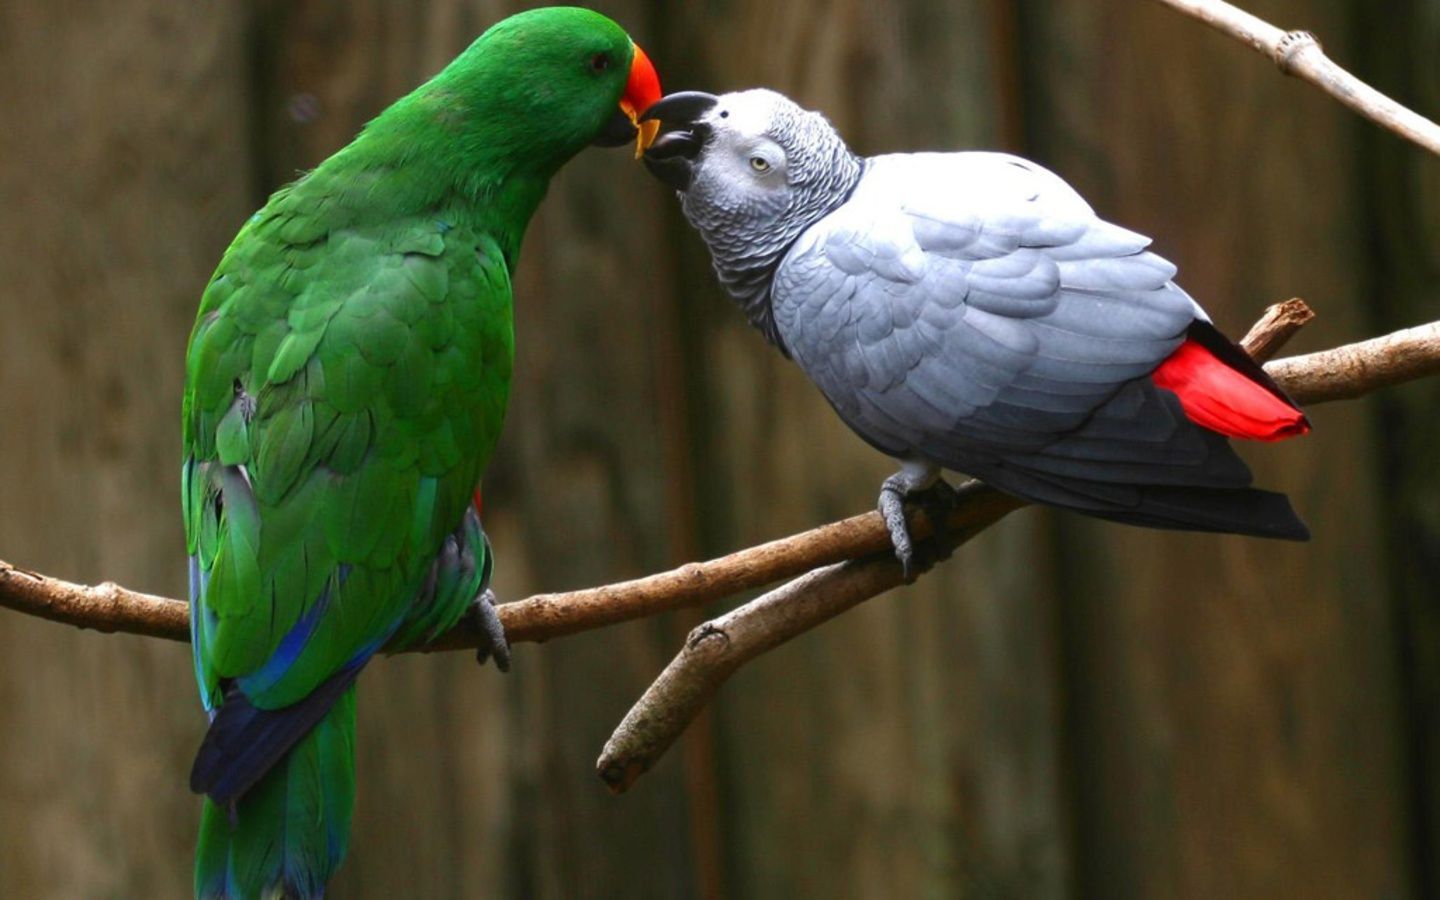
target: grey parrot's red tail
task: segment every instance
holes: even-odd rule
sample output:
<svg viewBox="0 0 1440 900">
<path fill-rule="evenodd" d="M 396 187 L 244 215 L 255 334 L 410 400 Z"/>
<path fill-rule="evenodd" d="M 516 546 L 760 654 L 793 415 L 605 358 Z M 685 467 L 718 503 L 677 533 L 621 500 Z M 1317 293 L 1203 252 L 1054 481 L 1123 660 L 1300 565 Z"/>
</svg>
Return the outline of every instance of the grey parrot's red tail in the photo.
<svg viewBox="0 0 1440 900">
<path fill-rule="evenodd" d="M 1309 433 L 1310 425 L 1304 414 L 1255 361 L 1208 322 L 1198 320 L 1189 328 L 1185 342 L 1154 371 L 1152 378 L 1157 386 L 1173 392 L 1179 399 L 1187 417 L 1195 423 L 1229 437 L 1274 441 Z"/>
</svg>

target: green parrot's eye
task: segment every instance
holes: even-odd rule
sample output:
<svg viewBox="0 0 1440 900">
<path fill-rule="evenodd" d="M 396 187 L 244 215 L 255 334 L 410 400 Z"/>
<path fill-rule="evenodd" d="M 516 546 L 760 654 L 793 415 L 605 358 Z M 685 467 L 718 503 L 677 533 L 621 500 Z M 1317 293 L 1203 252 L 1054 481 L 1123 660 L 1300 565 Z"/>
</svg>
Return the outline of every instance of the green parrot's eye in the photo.
<svg viewBox="0 0 1440 900">
<path fill-rule="evenodd" d="M 758 156 L 750 157 L 749 163 L 752 170 L 758 173 L 764 173 L 769 171 L 771 167 L 769 162 L 763 158 Z"/>
<path fill-rule="evenodd" d="M 611 65 L 611 60 L 609 54 L 601 52 L 594 55 L 590 61 L 590 66 L 593 72 L 599 73 L 607 71 Z"/>
</svg>

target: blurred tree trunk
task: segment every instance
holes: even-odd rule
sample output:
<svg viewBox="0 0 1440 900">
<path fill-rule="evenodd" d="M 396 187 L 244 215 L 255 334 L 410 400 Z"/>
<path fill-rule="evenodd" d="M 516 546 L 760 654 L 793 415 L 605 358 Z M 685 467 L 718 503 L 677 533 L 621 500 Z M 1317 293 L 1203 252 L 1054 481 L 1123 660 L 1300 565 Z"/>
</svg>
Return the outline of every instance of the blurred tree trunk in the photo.
<svg viewBox="0 0 1440 900">
<path fill-rule="evenodd" d="M 1392 537 L 1388 558 L 1397 609 L 1398 650 L 1405 692 L 1410 789 L 1406 793 L 1414 836 L 1410 849 L 1416 862 L 1417 896 L 1440 897 L 1440 596 L 1436 590 L 1436 573 L 1440 571 L 1440 481 L 1435 478 L 1440 451 L 1440 385 L 1428 380 L 1380 396 L 1377 403 L 1383 425 L 1384 506 Z M 1374 329 L 1387 331 L 1435 318 L 1440 290 L 1440 160 L 1375 128 L 1363 131 L 1362 180 L 1367 247 L 1373 258 L 1369 283 Z M 1361 53 L 1378 86 L 1407 105 L 1435 117 L 1440 108 L 1440 5 L 1422 0 L 1397 2 L 1386 17 L 1355 13 Z"/>
<path fill-rule="evenodd" d="M 135 3 L 0 4 L 0 356 L 0 545 L 6 558 L 78 580 L 110 580 L 183 597 L 184 561 L 178 495 L 179 408 L 183 350 L 199 293 L 225 244 L 252 207 L 244 17 L 239 6 Z M 203 727 L 187 648 L 167 642 L 84 633 L 4 612 L 0 624 L 0 893 L 8 897 L 179 897 L 188 891 L 196 805 L 184 787 L 190 759 Z"/>
<path fill-rule="evenodd" d="M 1402 753 L 1386 560 L 1379 531 L 1372 403 L 1361 402 L 1317 409 L 1313 436 L 1284 445 L 1246 447 L 1260 484 L 1286 491 L 1317 534 L 1310 545 L 1141 532 L 1066 516 L 1057 520 L 1063 563 L 1068 718 L 1078 790 L 1076 855 L 1082 892 L 1115 897 L 1397 897 L 1409 893 Z M 1028 9 L 1024 33 L 1032 104 L 1027 116 L 1037 156 L 1076 184 L 1102 215 L 1156 237 L 1156 250 L 1180 264 L 1179 279 L 1231 334 L 1241 332 L 1266 304 L 1297 294 L 1321 313 L 1291 349 L 1315 349 L 1367 334 L 1365 265 L 1351 114 L 1307 85 L 1284 79 L 1246 48 L 1157 5 L 1062 1 Z M 1315 29 L 1337 59 L 1350 59 L 1340 2 L 1279 0 L 1245 5 L 1268 20 Z"/>
</svg>

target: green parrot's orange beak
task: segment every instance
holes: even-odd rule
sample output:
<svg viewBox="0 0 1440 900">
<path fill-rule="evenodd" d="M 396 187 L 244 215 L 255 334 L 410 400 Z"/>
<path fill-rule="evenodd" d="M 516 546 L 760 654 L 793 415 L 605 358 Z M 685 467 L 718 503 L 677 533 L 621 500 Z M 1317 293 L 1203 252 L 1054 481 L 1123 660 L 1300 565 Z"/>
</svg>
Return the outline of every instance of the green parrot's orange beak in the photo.
<svg viewBox="0 0 1440 900">
<path fill-rule="evenodd" d="M 636 128 L 636 139 L 635 159 L 640 159 L 643 153 L 654 141 L 660 126 L 660 121 L 639 122 L 639 118 L 650 106 L 661 98 L 662 92 L 658 75 L 648 56 L 641 47 L 632 43 L 633 50 L 632 63 L 625 90 L 618 106 Z"/>
</svg>

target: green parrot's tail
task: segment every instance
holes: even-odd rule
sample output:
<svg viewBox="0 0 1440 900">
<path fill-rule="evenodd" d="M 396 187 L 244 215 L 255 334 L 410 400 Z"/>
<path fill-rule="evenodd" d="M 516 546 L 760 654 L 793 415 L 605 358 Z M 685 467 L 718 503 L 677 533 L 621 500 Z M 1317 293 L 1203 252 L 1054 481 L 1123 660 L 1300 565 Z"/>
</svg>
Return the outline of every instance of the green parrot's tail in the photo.
<svg viewBox="0 0 1440 900">
<path fill-rule="evenodd" d="M 325 885 L 345 855 L 355 794 L 355 687 L 353 682 L 314 727 L 230 809 L 205 798 L 196 856 L 195 889 L 197 898 L 233 900 L 267 900 L 274 897 L 301 900 L 323 897 Z"/>
</svg>

